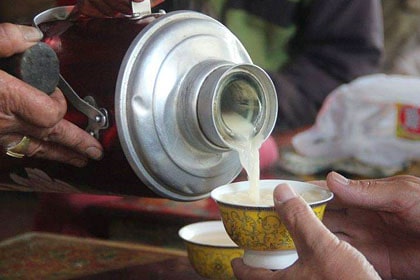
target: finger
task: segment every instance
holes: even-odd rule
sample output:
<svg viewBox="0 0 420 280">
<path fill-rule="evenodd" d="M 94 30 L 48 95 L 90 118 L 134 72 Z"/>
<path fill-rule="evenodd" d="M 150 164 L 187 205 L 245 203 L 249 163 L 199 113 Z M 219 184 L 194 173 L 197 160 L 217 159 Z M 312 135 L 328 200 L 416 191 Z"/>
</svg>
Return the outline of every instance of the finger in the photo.
<svg viewBox="0 0 420 280">
<path fill-rule="evenodd" d="M 78 4 L 78 11 L 83 14 L 90 17 L 105 17 L 103 16 L 109 17 L 113 16 L 115 13 L 109 5 L 105 2 L 101 1 L 98 4 L 98 1 L 94 0 L 79 0 L 77 6 Z"/>
<path fill-rule="evenodd" d="M 347 206 L 340 198 L 335 195 L 331 201 L 329 201 L 326 209 L 327 211 L 329 210 L 336 211 L 340 210 L 344 210 L 348 208 L 348 204 Z"/>
<path fill-rule="evenodd" d="M 306 254 L 320 254 L 333 243 L 338 242 L 338 239 L 330 232 L 329 232 L 317 217 L 307 203 L 299 196 L 295 192 L 288 184 L 279 184 L 274 191 L 274 201 L 276 209 L 280 217 L 293 239 L 300 258 L 310 257 Z"/>
<path fill-rule="evenodd" d="M 38 29 L 33 27 L 8 23 L 2 23 L 0 26 L 0 57 L 8 57 L 14 54 L 23 52 L 37 42 L 42 39 L 43 35 Z"/>
<path fill-rule="evenodd" d="M 3 149 L 3 152 L 6 152 L 7 150 L 8 149 L 15 146 L 20 142 L 22 138 L 21 135 L 17 135 L 12 134 L 8 135 L 1 135 L 0 138 L 0 144 Z"/>
<path fill-rule="evenodd" d="M 49 142 L 45 142 L 35 138 L 30 138 L 29 144 L 25 147 L 25 151 L 18 152 L 26 156 L 31 157 L 47 159 L 69 164 L 79 167 L 85 166 L 88 160 L 87 157 L 77 152 L 72 151 L 67 148 L 54 143 Z M 9 149 L 19 144 L 23 137 L 23 135 L 13 135 L 2 136 L 0 139 L 0 143 L 4 148 L 4 153 Z"/>
<path fill-rule="evenodd" d="M 152 0 L 151 2 L 151 6 L 154 7 L 155 7 L 160 4 L 164 2 L 166 0 Z M 134 0 L 134 2 L 141 2 L 144 0 Z"/>
<path fill-rule="evenodd" d="M 261 268 L 252 268 L 244 264 L 242 259 L 240 258 L 235 258 L 237 259 L 233 259 L 231 263 L 234 274 L 237 279 L 241 280 L 248 279 L 269 279 L 273 276 L 273 272 L 269 270 Z"/>
<path fill-rule="evenodd" d="M 57 89 L 49 96 L 43 92 L 16 78 L 0 70 L 0 106 L 2 114 L 6 115 L 11 118 L 16 118 L 20 119 L 24 122 L 32 125 L 45 128 L 52 127 L 62 119 L 66 112 L 67 108 L 66 101 L 60 90 Z"/>
<path fill-rule="evenodd" d="M 337 210 L 342 210 L 346 208 L 346 206 L 344 206 L 341 200 L 336 196 L 334 196 L 332 200 L 328 202 L 327 211 L 328 209 Z M 316 185 L 324 189 L 328 189 L 329 190 L 327 183 L 325 180 L 319 180 L 317 181 L 309 181 L 309 183 Z"/>
<path fill-rule="evenodd" d="M 31 144 L 28 150 L 27 156 L 31 157 L 40 158 L 46 159 L 59 162 L 69 164 L 78 167 L 82 167 L 86 165 L 88 161 L 86 157 L 67 148 L 59 145 L 55 143 L 42 141 L 35 139 L 31 139 Z"/>
<path fill-rule="evenodd" d="M 115 11 L 113 12 L 117 12 L 125 14 L 132 14 L 133 12 L 131 4 L 131 1 L 126 0 L 124 1 L 110 1 L 109 3 L 110 7 Z"/>
<path fill-rule="evenodd" d="M 316 181 L 309 181 L 308 183 L 314 184 L 324 189 L 328 189 L 328 188 L 327 184 L 325 180 L 318 180 Z"/>
<path fill-rule="evenodd" d="M 382 179 L 368 180 L 350 180 L 335 172 L 332 172 L 327 175 L 327 184 L 331 191 L 345 204 L 368 209 L 395 212 L 408 203 L 412 201 L 411 197 L 413 193 L 419 192 L 420 178 L 412 176 L 396 176 Z"/>
<path fill-rule="evenodd" d="M 9 116 L 9 121 L 12 127 L 4 128 L 4 131 L 8 131 L 34 137 L 35 138 L 48 141 L 52 141 L 65 146 L 93 159 L 100 159 L 102 156 L 102 148 L 99 142 L 86 132 L 70 122 L 63 119 L 67 107 L 65 98 L 59 89 L 56 89 L 52 95 L 50 96 L 5 73 L 4 74 L 5 79 L 0 79 L 0 90 L 2 94 L 0 101 L 0 105 L 3 114 Z M 17 117 L 14 122 L 10 120 Z"/>
<path fill-rule="evenodd" d="M 79 153 L 92 159 L 98 160 L 102 158 L 103 154 L 103 150 L 101 144 L 92 136 L 88 133 L 69 121 L 63 119 L 57 124 L 43 140 L 48 141 L 54 142 L 67 147 Z"/>
<path fill-rule="evenodd" d="M 354 239 L 350 237 L 350 236 L 343 232 L 336 232 L 334 233 L 337 238 L 348 243 L 353 246 L 353 241 Z"/>
<path fill-rule="evenodd" d="M 326 211 L 324 214 L 323 220 L 323 224 L 333 233 L 340 239 L 348 242 L 350 238 L 349 235 L 350 228 L 349 230 L 350 225 L 345 211 Z"/>
<path fill-rule="evenodd" d="M 111 17 L 115 16 L 121 13 L 128 14 L 132 13 L 132 12 L 129 0 L 122 1 L 118 1 L 88 0 L 84 0 L 80 5 L 80 10 L 83 14 L 94 17 L 100 17 L 104 16 Z"/>
</svg>

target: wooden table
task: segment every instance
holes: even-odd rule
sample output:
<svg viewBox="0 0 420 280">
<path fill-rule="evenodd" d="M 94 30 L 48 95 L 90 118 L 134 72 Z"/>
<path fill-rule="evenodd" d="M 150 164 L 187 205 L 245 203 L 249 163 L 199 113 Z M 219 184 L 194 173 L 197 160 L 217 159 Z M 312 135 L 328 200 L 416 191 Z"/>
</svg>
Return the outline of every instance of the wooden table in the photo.
<svg viewBox="0 0 420 280">
<path fill-rule="evenodd" d="M 31 232 L 0 242 L 0 279 L 23 279 L 27 280 L 52 279 L 125 279 L 151 279 L 155 280 L 164 279 L 202 279 L 193 269 L 190 265 L 185 251 L 160 248 L 129 243 L 106 241 L 89 238 L 80 238 L 54 234 Z"/>
</svg>

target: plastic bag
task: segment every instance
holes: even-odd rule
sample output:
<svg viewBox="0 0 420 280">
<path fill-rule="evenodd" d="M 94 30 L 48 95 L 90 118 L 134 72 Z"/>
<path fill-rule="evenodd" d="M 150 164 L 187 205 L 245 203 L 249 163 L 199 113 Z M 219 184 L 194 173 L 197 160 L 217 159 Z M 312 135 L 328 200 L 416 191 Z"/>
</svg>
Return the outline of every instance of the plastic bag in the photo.
<svg viewBox="0 0 420 280">
<path fill-rule="evenodd" d="M 420 78 L 405 76 L 379 74 L 359 78 L 348 84 L 340 86 L 327 97 L 317 117 L 315 124 L 310 128 L 296 135 L 292 141 L 293 146 L 298 155 L 318 162 L 319 168 L 325 168 L 335 163 L 343 165 L 346 161 L 355 160 L 363 165 L 388 170 L 384 173 L 393 173 L 405 167 L 410 161 L 420 159 Z M 363 173 L 364 171 L 351 170 L 355 173 Z M 317 168 L 312 168 L 314 173 Z"/>
</svg>

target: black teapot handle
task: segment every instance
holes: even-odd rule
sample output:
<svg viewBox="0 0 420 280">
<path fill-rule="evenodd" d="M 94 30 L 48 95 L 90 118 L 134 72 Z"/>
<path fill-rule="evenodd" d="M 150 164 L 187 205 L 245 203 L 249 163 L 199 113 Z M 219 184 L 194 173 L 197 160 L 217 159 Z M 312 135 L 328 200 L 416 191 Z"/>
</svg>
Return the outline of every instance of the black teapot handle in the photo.
<svg viewBox="0 0 420 280">
<path fill-rule="evenodd" d="M 50 95 L 54 91 L 58 84 L 60 75 L 59 62 L 57 55 L 51 47 L 45 43 L 39 42 L 22 53 L 16 54 L 10 57 L 0 59 L 0 69 L 1 69 L 33 86 L 42 91 Z"/>
</svg>

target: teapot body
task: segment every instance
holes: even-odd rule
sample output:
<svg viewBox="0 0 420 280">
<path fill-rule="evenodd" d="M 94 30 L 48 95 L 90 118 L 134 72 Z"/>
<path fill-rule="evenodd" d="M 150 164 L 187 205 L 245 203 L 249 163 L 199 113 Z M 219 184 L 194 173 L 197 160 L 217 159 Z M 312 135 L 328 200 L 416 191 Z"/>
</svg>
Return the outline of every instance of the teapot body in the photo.
<svg viewBox="0 0 420 280">
<path fill-rule="evenodd" d="M 190 201 L 207 197 L 213 188 L 233 181 L 242 169 L 237 153 L 231 149 L 230 143 L 235 137 L 223 121 L 224 108 L 245 115 L 255 127 L 255 133 L 268 137 L 274 125 L 277 111 L 277 101 L 274 88 L 267 74 L 261 69 L 254 65 L 244 47 L 228 29 L 210 17 L 192 11 L 182 11 L 152 15 L 136 20 L 124 18 L 79 18 L 75 20 L 67 20 L 72 7 L 58 7 L 41 13 L 36 24 L 44 34 L 43 41 L 53 48 L 59 58 L 61 78 L 65 81 L 66 89 L 60 87 L 68 100 L 68 111 L 65 118 L 94 135 L 104 147 L 104 158 L 99 161 L 90 161 L 86 167 L 77 168 L 49 161 L 26 159 L 11 163 L 12 169 L 6 171 L 12 181 L 32 190 L 47 189 L 42 184 L 47 184 L 55 191 L 148 196 L 159 196 L 182 201 Z M 251 85 L 250 93 L 242 90 L 225 90 L 232 84 Z M 255 104 L 244 110 L 234 105 L 245 100 L 247 104 Z M 102 124 L 98 126 L 96 113 L 105 119 Z M 36 178 L 44 178 L 46 182 L 39 182 Z"/>
</svg>

